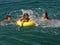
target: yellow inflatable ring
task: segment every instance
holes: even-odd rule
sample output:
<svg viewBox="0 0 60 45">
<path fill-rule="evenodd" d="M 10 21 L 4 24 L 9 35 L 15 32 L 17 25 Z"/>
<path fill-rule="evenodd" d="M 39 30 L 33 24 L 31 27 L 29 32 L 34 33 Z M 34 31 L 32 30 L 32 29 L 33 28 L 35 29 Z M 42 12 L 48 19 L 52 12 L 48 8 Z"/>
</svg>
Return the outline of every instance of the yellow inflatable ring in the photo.
<svg viewBox="0 0 60 45">
<path fill-rule="evenodd" d="M 34 23 L 29 21 L 30 22 L 25 22 L 23 23 L 23 27 L 27 27 L 34 26 Z M 21 21 L 19 20 L 15 23 L 19 26 L 21 26 Z"/>
</svg>

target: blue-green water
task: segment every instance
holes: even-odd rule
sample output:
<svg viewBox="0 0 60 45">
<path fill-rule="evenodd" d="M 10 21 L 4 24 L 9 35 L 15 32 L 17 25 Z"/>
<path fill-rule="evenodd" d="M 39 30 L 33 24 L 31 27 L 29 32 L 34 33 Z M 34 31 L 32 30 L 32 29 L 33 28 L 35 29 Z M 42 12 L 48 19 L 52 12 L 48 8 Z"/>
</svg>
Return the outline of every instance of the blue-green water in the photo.
<svg viewBox="0 0 60 45">
<path fill-rule="evenodd" d="M 50 18 L 55 19 L 53 20 L 57 20 L 56 24 L 55 22 L 53 26 L 49 26 L 45 27 L 44 26 L 34 27 L 30 27 L 18 29 L 19 28 L 15 25 L 9 25 L 11 24 L 7 25 L 0 25 L 0 45 L 60 45 L 60 0 L 0 0 L 0 21 L 4 20 L 6 16 L 7 15 L 11 15 L 13 19 L 18 18 L 20 18 L 22 14 L 23 11 L 23 14 L 25 10 L 26 11 L 30 14 L 34 14 L 33 13 L 38 16 L 41 16 L 42 12 L 47 11 Z M 18 31 L 19 30 L 21 31 Z"/>
</svg>

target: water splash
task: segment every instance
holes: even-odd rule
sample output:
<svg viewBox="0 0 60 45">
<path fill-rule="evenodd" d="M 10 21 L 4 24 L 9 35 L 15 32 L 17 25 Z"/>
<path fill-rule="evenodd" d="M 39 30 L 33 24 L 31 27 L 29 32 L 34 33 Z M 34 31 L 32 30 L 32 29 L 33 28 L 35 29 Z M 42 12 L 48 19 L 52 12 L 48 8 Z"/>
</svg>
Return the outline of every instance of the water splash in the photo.
<svg viewBox="0 0 60 45">
<path fill-rule="evenodd" d="M 42 27 L 46 28 L 44 27 L 50 27 L 55 28 L 56 26 L 56 28 L 60 27 L 60 20 L 52 20 L 50 23 Z"/>
<path fill-rule="evenodd" d="M 54 20 L 50 22 L 52 23 L 45 22 L 45 23 L 40 23 L 42 22 L 41 18 L 42 14 L 45 10 L 41 8 L 34 8 L 30 9 L 24 9 L 14 10 L 8 13 L 9 16 L 10 14 L 13 18 L 14 20 L 14 18 L 17 19 L 18 19 L 23 16 L 24 13 L 28 13 L 30 17 L 31 18 L 39 24 L 40 24 L 41 27 L 45 28 L 48 27 L 60 27 L 60 20 Z M 3 23 L 3 25 L 9 25 L 4 23 Z M 41 24 L 43 25 L 44 26 L 41 26 Z M 54 16 L 56 16 L 55 13 Z M 16 19 L 16 21 L 17 21 L 17 20 Z M 13 23 L 12 22 L 12 24 L 13 24 Z M 2 24 L 1 23 L 1 25 L 2 25 Z"/>
</svg>

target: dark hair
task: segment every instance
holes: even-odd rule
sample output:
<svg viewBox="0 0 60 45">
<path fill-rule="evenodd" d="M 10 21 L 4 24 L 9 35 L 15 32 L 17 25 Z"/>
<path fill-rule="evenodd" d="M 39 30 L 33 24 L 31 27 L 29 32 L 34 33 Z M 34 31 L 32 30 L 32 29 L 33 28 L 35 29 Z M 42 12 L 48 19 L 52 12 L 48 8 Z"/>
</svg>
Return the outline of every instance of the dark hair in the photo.
<svg viewBox="0 0 60 45">
<path fill-rule="evenodd" d="M 23 17 L 28 16 L 29 17 L 28 13 L 24 13 Z"/>
<path fill-rule="evenodd" d="M 26 18 L 27 22 L 30 20 L 28 13 L 24 13 L 22 21 L 25 17 L 26 16 L 28 16 L 28 18 Z"/>
<path fill-rule="evenodd" d="M 9 16 L 10 19 L 11 17 L 12 16 L 8 15 L 7 14 L 6 18 L 7 20 Z"/>
<path fill-rule="evenodd" d="M 46 16 L 47 19 L 49 19 L 48 14 L 47 12 L 44 12 Z"/>
</svg>

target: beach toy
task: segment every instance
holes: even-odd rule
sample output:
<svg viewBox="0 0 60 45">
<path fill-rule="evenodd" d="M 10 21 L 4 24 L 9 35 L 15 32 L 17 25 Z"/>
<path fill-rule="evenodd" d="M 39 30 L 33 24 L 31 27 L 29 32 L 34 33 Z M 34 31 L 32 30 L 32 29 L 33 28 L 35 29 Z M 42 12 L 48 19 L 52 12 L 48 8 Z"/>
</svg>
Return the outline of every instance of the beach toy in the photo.
<svg viewBox="0 0 60 45">
<path fill-rule="evenodd" d="M 27 22 L 25 22 L 23 23 L 23 27 L 29 27 L 34 26 L 34 23 L 31 21 Z M 19 26 L 21 26 L 21 21 L 19 20 L 15 23 Z"/>
</svg>

